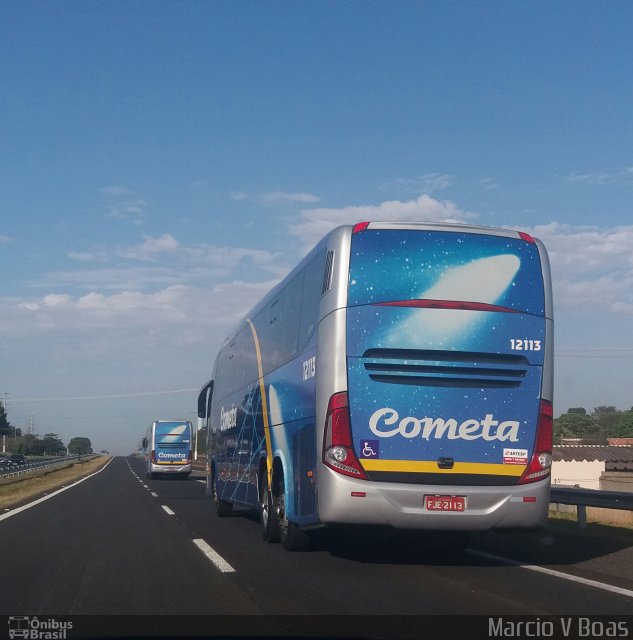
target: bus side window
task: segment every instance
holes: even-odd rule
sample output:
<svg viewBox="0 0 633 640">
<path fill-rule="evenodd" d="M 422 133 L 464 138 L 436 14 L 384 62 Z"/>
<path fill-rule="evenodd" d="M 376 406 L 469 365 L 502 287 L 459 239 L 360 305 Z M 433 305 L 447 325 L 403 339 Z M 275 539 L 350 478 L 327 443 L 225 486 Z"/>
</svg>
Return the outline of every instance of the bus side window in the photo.
<svg viewBox="0 0 633 640">
<path fill-rule="evenodd" d="M 325 250 L 317 255 L 306 265 L 304 272 L 303 295 L 303 303 L 301 315 L 301 323 L 299 339 L 299 348 L 300 352 L 307 345 L 315 330 L 319 320 L 319 309 L 324 273 L 325 257 L 326 255 Z"/>
<path fill-rule="evenodd" d="M 217 369 L 223 373 L 216 378 L 215 391 L 219 399 L 223 399 L 230 394 L 233 388 L 234 370 L 233 361 L 236 359 L 231 357 L 232 348 L 228 345 L 220 351 L 217 364 Z"/>
<path fill-rule="evenodd" d="M 280 363 L 283 364 L 293 359 L 298 354 L 301 313 L 303 282 L 303 272 L 299 272 L 288 284 L 284 289 L 282 293 L 283 309 L 283 327 L 280 346 L 281 350 L 280 357 Z"/>
<path fill-rule="evenodd" d="M 237 368 L 235 378 L 235 389 L 241 389 L 257 379 L 257 368 L 253 369 L 250 360 L 249 355 L 254 352 L 253 345 L 252 331 L 248 325 L 240 330 L 235 339 L 235 358 L 239 365 Z"/>
<path fill-rule="evenodd" d="M 279 366 L 279 344 L 282 333 L 282 306 L 280 303 L 280 297 L 278 294 L 257 316 L 260 320 L 257 326 L 260 345 L 263 371 L 265 375 Z"/>
</svg>

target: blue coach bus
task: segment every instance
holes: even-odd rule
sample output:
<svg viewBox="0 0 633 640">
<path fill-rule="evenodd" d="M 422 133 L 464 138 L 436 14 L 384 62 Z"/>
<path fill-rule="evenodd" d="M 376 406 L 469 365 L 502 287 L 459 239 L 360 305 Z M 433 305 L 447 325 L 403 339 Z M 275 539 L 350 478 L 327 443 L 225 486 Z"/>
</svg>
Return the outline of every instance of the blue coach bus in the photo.
<svg viewBox="0 0 633 640">
<path fill-rule="evenodd" d="M 182 478 L 188 478 L 192 471 L 192 423 L 185 420 L 157 420 L 151 424 L 142 442 L 145 455 L 146 474 L 148 478 L 154 478 L 158 475 L 175 475 Z"/>
<path fill-rule="evenodd" d="M 523 232 L 463 225 L 372 222 L 340 227 L 329 233 L 284 280 L 251 310 L 221 347 L 210 380 L 201 390 L 197 404 L 200 424 L 208 426 L 207 492 L 215 500 L 219 516 L 229 513 L 234 505 L 259 509 L 264 540 L 280 540 L 287 549 L 303 548 L 311 528 L 338 523 L 391 526 L 395 528 L 463 532 L 496 528 L 533 528 L 545 523 L 549 501 L 552 440 L 553 322 L 549 263 L 543 243 Z"/>
</svg>

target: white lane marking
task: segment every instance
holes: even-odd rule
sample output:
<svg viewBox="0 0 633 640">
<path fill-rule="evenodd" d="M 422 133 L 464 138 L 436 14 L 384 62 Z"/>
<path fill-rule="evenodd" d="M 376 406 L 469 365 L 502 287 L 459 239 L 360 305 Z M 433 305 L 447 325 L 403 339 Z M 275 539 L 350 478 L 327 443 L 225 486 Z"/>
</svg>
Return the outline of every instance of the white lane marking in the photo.
<svg viewBox="0 0 633 640">
<path fill-rule="evenodd" d="M 114 458 L 111 458 L 101 469 L 69 485 L 42 497 L 32 502 L 26 504 L 0 516 L 0 521 L 4 520 L 41 503 L 71 488 L 100 473 L 111 463 Z"/>
<path fill-rule="evenodd" d="M 467 553 L 487 559 L 489 559 L 537 572 L 542 573 L 606 591 L 633 598 L 633 591 L 605 583 L 596 581 L 535 565 L 529 565 L 507 558 L 468 548 Z"/>
<path fill-rule="evenodd" d="M 158 494 L 154 492 L 151 492 L 152 497 L 157 498 L 158 496 Z"/>
<path fill-rule="evenodd" d="M 197 480 L 196 481 L 200 483 L 206 484 L 206 480 L 202 479 L 203 480 L 199 479 Z"/>
<path fill-rule="evenodd" d="M 175 511 L 174 513 L 169 507 L 165 505 L 161 505 L 162 509 L 169 515 L 175 515 Z"/>
<path fill-rule="evenodd" d="M 145 484 L 143 484 L 143 486 L 144 488 L 149 490 L 149 486 Z"/>
<path fill-rule="evenodd" d="M 235 569 L 225 560 L 210 546 L 202 539 L 194 539 L 193 542 L 216 567 L 223 573 L 235 572 Z"/>
</svg>

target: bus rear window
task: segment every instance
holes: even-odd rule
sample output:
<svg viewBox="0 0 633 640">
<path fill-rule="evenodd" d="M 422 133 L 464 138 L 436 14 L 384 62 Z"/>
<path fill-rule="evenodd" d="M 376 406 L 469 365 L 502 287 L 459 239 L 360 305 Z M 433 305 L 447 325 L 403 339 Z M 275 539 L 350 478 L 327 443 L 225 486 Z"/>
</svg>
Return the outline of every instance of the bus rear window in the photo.
<svg viewBox="0 0 633 640">
<path fill-rule="evenodd" d="M 155 433 L 156 437 L 160 443 L 164 443 L 189 442 L 189 431 L 187 423 L 179 422 L 159 422 L 156 424 Z"/>
<path fill-rule="evenodd" d="M 537 315 L 544 315 L 544 295 L 540 256 L 537 245 L 518 238 L 461 232 L 398 230 L 368 230 L 352 236 L 348 299 L 348 306 L 415 300 L 433 300 L 476 303 L 501 307 Z"/>
</svg>

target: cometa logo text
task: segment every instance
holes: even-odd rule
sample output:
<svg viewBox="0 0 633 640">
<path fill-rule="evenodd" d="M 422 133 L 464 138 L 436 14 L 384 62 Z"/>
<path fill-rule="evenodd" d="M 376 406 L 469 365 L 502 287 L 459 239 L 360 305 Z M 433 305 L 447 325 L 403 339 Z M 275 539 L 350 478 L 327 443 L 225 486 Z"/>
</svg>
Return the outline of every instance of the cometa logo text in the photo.
<svg viewBox="0 0 633 640">
<path fill-rule="evenodd" d="M 518 441 L 519 422 L 509 420 L 500 422 L 494 419 L 493 414 L 486 414 L 482 420 L 472 419 L 467 419 L 460 423 L 454 418 L 447 419 L 426 417 L 422 418 L 410 417 L 405 417 L 401 419 L 397 411 L 389 407 L 385 407 L 374 412 L 369 420 L 369 428 L 377 437 L 386 438 L 398 435 L 409 439 L 419 437 L 427 440 L 431 438 L 440 439 L 444 438 L 451 439 L 473 440 L 480 439 L 488 441 L 507 441 L 514 442 Z"/>
</svg>

